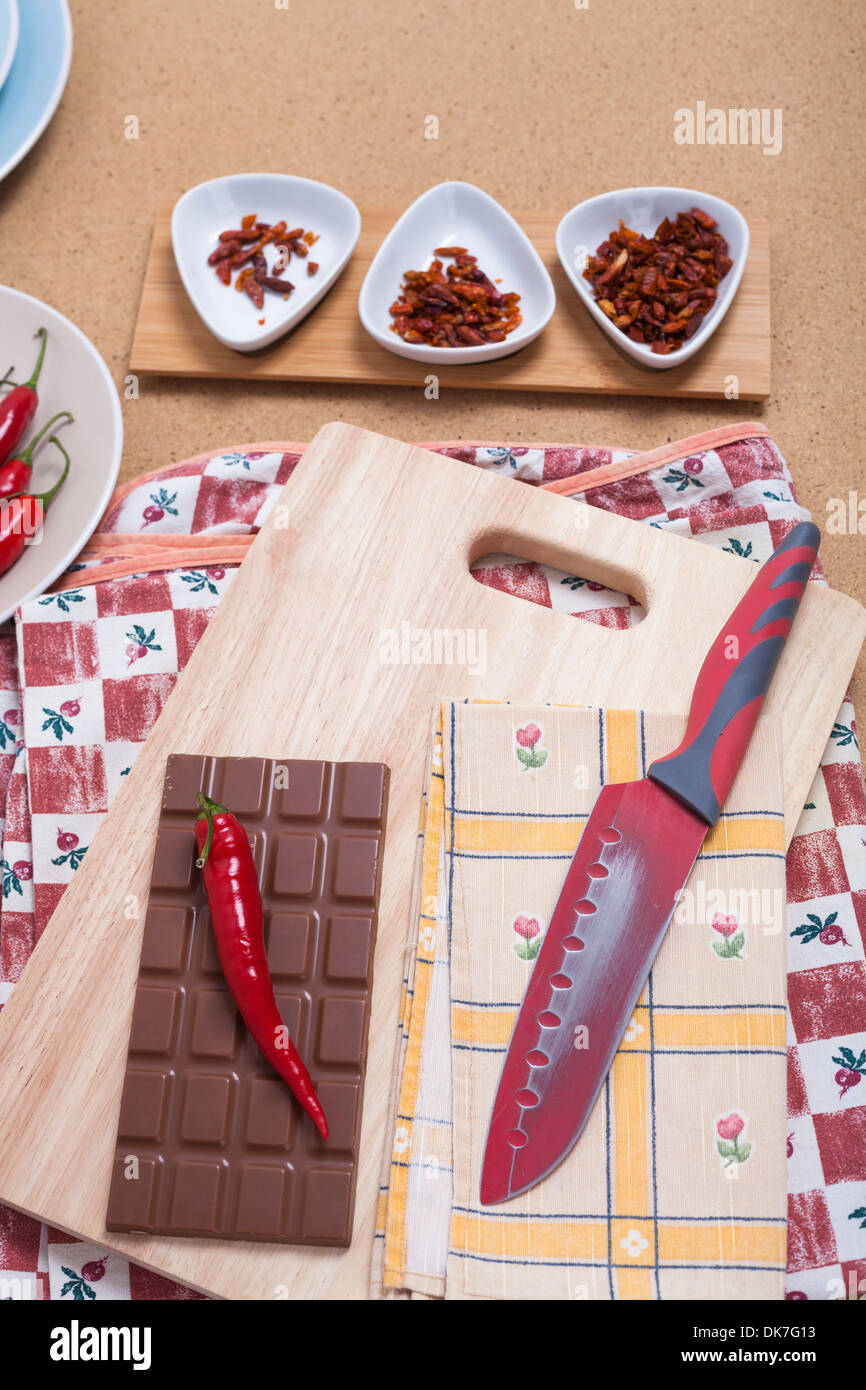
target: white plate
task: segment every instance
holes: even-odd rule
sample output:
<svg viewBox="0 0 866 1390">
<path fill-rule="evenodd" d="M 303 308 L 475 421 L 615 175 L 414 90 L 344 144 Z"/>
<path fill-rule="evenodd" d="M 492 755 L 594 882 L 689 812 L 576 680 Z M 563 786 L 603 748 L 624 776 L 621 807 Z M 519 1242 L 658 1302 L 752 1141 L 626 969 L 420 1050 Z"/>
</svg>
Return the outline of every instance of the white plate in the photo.
<svg viewBox="0 0 866 1390">
<path fill-rule="evenodd" d="M 14 361 L 16 382 L 28 380 L 40 346 L 34 334 L 43 325 L 48 331 L 46 354 L 38 384 L 39 406 L 24 440 L 29 440 L 48 419 L 65 408 L 75 415 L 74 423 L 58 423 L 57 434 L 72 459 L 69 477 L 49 507 L 39 539 L 29 544 L 16 564 L 0 577 L 0 622 L 6 619 L 21 604 L 40 594 L 68 567 L 96 527 L 114 488 L 121 458 L 123 429 L 119 397 L 104 361 L 89 340 L 70 321 L 40 301 L 11 288 L 0 286 L 0 376 Z M 62 472 L 63 458 L 46 436 L 36 451 L 31 486 L 36 493 L 46 491 Z"/>
<path fill-rule="evenodd" d="M 661 187 L 637 187 L 621 189 L 589 199 L 573 207 L 560 222 L 555 236 L 559 258 L 574 287 L 592 316 L 618 349 L 644 367 L 657 370 L 668 370 L 685 362 L 706 343 L 721 323 L 738 289 L 748 255 L 749 245 L 748 225 L 740 212 L 730 204 L 712 195 L 688 189 Z M 651 237 L 664 217 L 672 218 L 694 206 L 700 207 L 717 220 L 719 230 L 727 241 L 733 265 L 719 285 L 716 303 L 681 349 L 666 355 L 654 354 L 649 346 L 634 342 L 618 329 L 597 305 L 590 282 L 583 278 L 586 260 L 622 221 L 632 230 Z"/>
<path fill-rule="evenodd" d="M 481 189 L 466 182 L 448 182 L 430 188 L 407 209 L 385 238 L 368 270 L 359 295 L 359 314 L 365 330 L 382 346 L 400 356 L 422 362 L 453 365 L 486 361 L 512 354 L 536 338 L 550 320 L 555 307 L 555 291 L 549 275 L 528 237 L 505 209 Z M 388 308 L 399 297 L 404 271 L 428 269 L 435 247 L 461 245 L 477 258 L 480 268 L 502 293 L 518 292 L 523 322 L 501 342 L 457 348 L 408 343 L 389 328 L 393 321 Z"/>
<path fill-rule="evenodd" d="M 192 188 L 177 202 L 172 214 L 172 238 L 174 253 L 181 279 L 198 314 L 217 339 L 231 348 L 245 353 L 269 345 L 301 321 L 317 305 L 345 267 L 357 243 L 362 220 L 355 204 L 345 194 L 320 182 L 284 174 L 248 173 L 220 177 Z M 319 235 L 308 256 L 321 267 L 313 277 L 307 274 L 306 261 L 293 255 L 284 276 L 295 288 L 287 300 L 266 290 L 263 310 L 258 311 L 245 293 L 234 291 L 235 271 L 230 286 L 223 285 L 206 259 L 218 243 L 219 232 L 239 226 L 242 217 L 251 213 L 269 224 L 287 220 L 289 228 L 300 226 Z M 274 246 L 264 250 L 270 268 L 277 256 Z"/>
<path fill-rule="evenodd" d="M 0 95 L 0 181 L 25 157 L 46 128 L 58 105 L 66 84 L 72 56 L 72 29 L 67 0 L 27 0 L 20 8 L 18 40 L 12 64 Z"/>
<path fill-rule="evenodd" d="M 19 28 L 19 17 L 17 0 L 0 0 L 0 88 L 2 88 L 12 64 L 15 54 L 18 40 Z"/>
</svg>

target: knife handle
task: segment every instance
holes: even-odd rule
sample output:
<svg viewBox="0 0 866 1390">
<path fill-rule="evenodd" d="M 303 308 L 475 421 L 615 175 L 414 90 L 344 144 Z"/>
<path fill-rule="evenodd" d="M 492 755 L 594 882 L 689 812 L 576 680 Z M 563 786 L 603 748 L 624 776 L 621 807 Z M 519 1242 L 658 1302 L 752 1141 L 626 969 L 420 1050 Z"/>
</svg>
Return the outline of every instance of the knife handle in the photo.
<svg viewBox="0 0 866 1390">
<path fill-rule="evenodd" d="M 798 523 L 768 559 L 710 648 L 697 677 L 684 738 L 676 750 L 652 763 L 647 775 L 670 791 L 709 824 L 715 825 L 739 768 L 777 664 L 797 612 L 820 544 L 820 532 L 812 522 Z"/>
</svg>

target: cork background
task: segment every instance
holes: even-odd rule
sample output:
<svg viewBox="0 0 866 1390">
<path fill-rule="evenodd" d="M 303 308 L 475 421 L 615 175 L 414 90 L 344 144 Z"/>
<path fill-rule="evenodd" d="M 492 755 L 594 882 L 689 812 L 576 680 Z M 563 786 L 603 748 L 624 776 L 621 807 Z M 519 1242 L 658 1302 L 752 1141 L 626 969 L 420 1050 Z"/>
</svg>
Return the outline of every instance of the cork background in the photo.
<svg viewBox="0 0 866 1390">
<path fill-rule="evenodd" d="M 246 169 L 290 172 L 335 184 L 360 204 L 403 207 L 435 182 L 459 177 L 479 184 L 508 207 L 561 214 L 582 198 L 629 184 L 680 184 L 717 193 L 749 215 L 770 218 L 773 391 L 764 404 L 445 391 L 433 402 L 416 389 L 141 379 L 139 399 L 125 401 L 122 479 L 220 445 L 267 438 L 308 439 L 327 421 L 341 419 L 410 440 L 440 438 L 541 440 L 647 448 L 730 420 L 761 419 L 769 426 L 792 470 L 801 500 L 823 527 L 833 498 L 866 497 L 862 443 L 862 190 L 864 186 L 863 16 L 855 0 L 656 0 L 253 0 L 71 0 L 75 51 L 67 90 L 50 128 L 23 163 L 0 186 L 0 279 L 50 303 L 77 323 L 102 352 L 119 386 L 125 377 L 155 210 L 201 180 Z M 781 109 L 783 149 L 773 157 L 757 146 L 679 145 L 674 140 L 674 111 L 700 101 L 709 106 Z M 860 534 L 824 535 L 823 556 L 832 585 L 866 602 L 866 505 Z M 861 659 L 854 685 L 855 701 L 866 705 L 866 663 Z M 439 139 L 425 139 L 425 119 L 438 118 Z M 128 116 L 138 117 L 139 139 L 126 139 Z"/>
</svg>

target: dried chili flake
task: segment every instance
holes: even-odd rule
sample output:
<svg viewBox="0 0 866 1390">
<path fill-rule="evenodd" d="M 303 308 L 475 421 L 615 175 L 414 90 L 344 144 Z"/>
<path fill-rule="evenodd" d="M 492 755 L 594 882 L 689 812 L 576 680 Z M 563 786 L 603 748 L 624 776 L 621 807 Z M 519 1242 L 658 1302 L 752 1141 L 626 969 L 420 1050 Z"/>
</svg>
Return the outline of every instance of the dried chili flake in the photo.
<svg viewBox="0 0 866 1390">
<path fill-rule="evenodd" d="M 239 271 L 235 283 L 235 290 L 247 294 L 255 307 L 261 309 L 264 304 L 264 290 L 270 290 L 287 299 L 294 289 L 294 284 L 281 278 L 292 252 L 306 258 L 311 246 L 319 240 L 319 235 L 300 226 L 288 231 L 286 220 L 271 224 L 260 221 L 255 213 L 242 217 L 240 226 L 219 233 L 217 245 L 207 258 L 223 285 L 231 285 L 233 269 Z M 270 270 L 263 249 L 277 243 L 278 258 Z M 308 276 L 319 270 L 319 262 L 308 261 Z"/>
<path fill-rule="evenodd" d="M 466 347 L 501 341 L 521 323 L 523 317 L 517 307 L 521 296 L 513 291 L 503 295 L 477 265 L 477 259 L 461 246 L 436 247 L 429 269 L 422 271 L 406 270 L 397 299 L 391 305 L 389 311 L 394 321 L 388 327 L 406 341 L 440 347 Z M 450 259 L 454 262 L 445 269 L 442 258 Z"/>
<path fill-rule="evenodd" d="M 694 333 L 717 299 L 717 287 L 733 265 L 726 242 L 713 218 L 699 207 L 662 220 L 651 239 L 626 227 L 622 221 L 591 257 L 582 275 L 592 284 L 598 306 L 629 339 L 649 346 L 654 353 L 665 355 L 676 350 Z"/>
</svg>

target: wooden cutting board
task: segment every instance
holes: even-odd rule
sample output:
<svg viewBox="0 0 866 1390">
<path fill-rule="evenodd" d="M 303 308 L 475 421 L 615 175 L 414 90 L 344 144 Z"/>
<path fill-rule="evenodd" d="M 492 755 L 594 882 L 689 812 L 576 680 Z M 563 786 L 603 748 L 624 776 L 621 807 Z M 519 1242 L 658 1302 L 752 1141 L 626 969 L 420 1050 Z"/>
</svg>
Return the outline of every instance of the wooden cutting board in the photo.
<svg viewBox="0 0 866 1390">
<path fill-rule="evenodd" d="M 599 392 L 616 394 L 731 399 L 735 385 L 740 400 L 762 400 L 770 393 L 769 229 L 764 219 L 750 221 L 751 249 L 742 282 L 727 316 L 706 347 L 681 367 L 663 371 L 642 370 L 622 357 L 589 316 L 563 271 L 555 249 L 556 216 L 529 213 L 516 217 L 539 253 L 554 282 L 558 307 L 544 333 L 524 350 L 495 362 L 436 369 L 440 386 L 533 391 Z M 375 343 L 361 326 L 356 308 L 362 281 L 377 249 L 399 215 L 395 210 L 363 209 L 361 239 L 345 271 L 319 307 L 291 333 L 266 350 L 250 355 L 234 352 L 218 342 L 200 320 L 184 290 L 173 256 L 170 232 L 171 205 L 161 208 L 155 227 L 130 361 L 132 372 L 255 380 L 331 381 L 379 385 L 423 386 L 434 367 L 395 356 Z"/>
<path fill-rule="evenodd" d="M 238 1299 L 363 1297 L 366 1293 L 394 1047 L 425 751 L 432 707 L 441 695 L 634 707 L 684 713 L 704 652 L 756 573 L 754 565 L 686 539 L 505 480 L 451 459 L 342 424 L 331 424 L 311 443 L 201 641 L 0 1016 L 0 1200 L 207 1292 Z M 103 1226 L 149 873 L 166 756 L 173 751 L 248 756 L 377 760 L 390 764 L 392 775 L 354 1237 L 347 1253 L 255 1244 L 110 1234 Z M 762 716 L 781 729 L 785 755 L 785 806 L 788 835 L 796 824 L 866 630 L 866 613 L 856 602 L 822 587 L 809 586 Z M 468 572 L 475 557 L 505 551 L 596 579 L 637 596 L 648 610 L 646 620 L 626 633 L 601 628 L 482 586 Z M 475 674 L 459 664 L 383 664 L 388 631 L 400 635 L 403 622 L 416 630 L 486 633 L 486 666 Z"/>
</svg>

